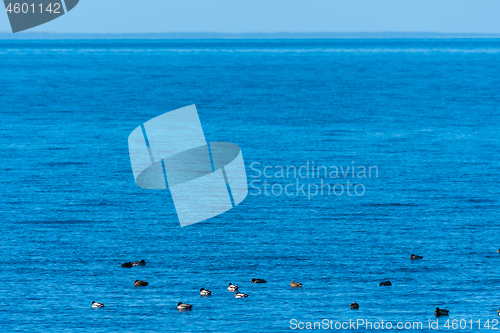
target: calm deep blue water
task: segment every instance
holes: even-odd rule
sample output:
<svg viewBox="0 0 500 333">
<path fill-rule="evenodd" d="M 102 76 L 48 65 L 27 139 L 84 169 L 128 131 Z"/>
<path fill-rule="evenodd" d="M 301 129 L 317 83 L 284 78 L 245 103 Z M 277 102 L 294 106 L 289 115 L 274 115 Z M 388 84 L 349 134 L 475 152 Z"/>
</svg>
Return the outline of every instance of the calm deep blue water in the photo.
<svg viewBox="0 0 500 333">
<path fill-rule="evenodd" d="M 467 320 L 467 331 L 476 331 L 477 322 L 498 319 L 500 275 L 500 205 L 500 39 L 407 39 L 341 40 L 74 40 L 0 41 L 0 199 L 1 225 L 0 256 L 0 331 L 137 332 L 181 331 L 246 332 L 290 331 L 292 318 L 298 322 L 366 320 L 373 322 L 422 322 L 426 332 L 436 306 L 451 309 L 449 318 L 439 318 L 440 331 L 458 331 L 444 327 L 447 319 Z M 270 185 L 313 184 L 320 179 L 274 177 L 278 166 L 301 166 L 376 167 L 379 175 L 360 179 L 357 175 L 324 180 L 330 184 L 363 183 L 365 195 L 269 195 L 252 188 L 246 200 L 230 211 L 208 221 L 180 228 L 169 191 L 144 190 L 135 185 L 128 156 L 127 137 L 134 128 L 157 115 L 191 104 L 197 106 L 207 141 L 231 141 L 241 147 L 250 183 L 260 170 L 269 165 Z M 231 281 L 250 297 L 237 300 L 225 289 Z M 146 259 L 145 267 L 119 268 L 123 262 Z M 194 305 L 192 312 L 177 313 L 176 304 L 180 301 Z M 199 298 L 200 287 L 212 289 L 212 298 Z M 134 288 L 135 279 L 150 281 L 148 288 Z M 90 309 L 92 300 L 105 303 L 104 309 Z M 253 277 L 267 279 L 268 284 L 250 284 Z M 425 256 L 421 261 L 409 261 L 411 253 Z M 289 285 L 293 279 L 305 287 L 292 290 Z M 377 286 L 385 279 L 394 283 L 390 288 Z M 352 301 L 360 303 L 360 310 L 349 310 Z"/>
</svg>

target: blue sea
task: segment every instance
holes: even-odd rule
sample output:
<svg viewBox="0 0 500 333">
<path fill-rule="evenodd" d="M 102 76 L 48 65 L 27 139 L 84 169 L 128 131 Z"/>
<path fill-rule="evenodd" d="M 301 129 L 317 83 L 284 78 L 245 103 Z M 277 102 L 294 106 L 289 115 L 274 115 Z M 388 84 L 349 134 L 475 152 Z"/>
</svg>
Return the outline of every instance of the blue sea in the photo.
<svg viewBox="0 0 500 333">
<path fill-rule="evenodd" d="M 327 321 L 329 330 L 336 331 L 335 324 L 363 321 L 376 326 L 343 329 L 358 332 L 392 332 L 400 322 L 413 332 L 428 332 L 430 322 L 444 332 L 500 329 L 497 312 L 500 306 L 500 183 L 500 39 L 323 39 L 231 40 L 0 40 L 0 201 L 1 223 L 0 256 L 0 330 L 7 332 L 270 332 L 307 331 L 307 325 Z M 207 221 L 181 228 L 169 191 L 144 190 L 135 185 L 128 153 L 128 135 L 144 122 L 166 112 L 192 104 L 197 107 L 207 142 L 234 142 L 241 147 L 250 188 L 247 198 L 232 210 Z M 355 193 L 309 195 L 308 190 L 322 181 L 333 185 L 362 184 Z M 226 288 L 231 281 L 250 297 L 238 300 Z M 303 175 L 280 177 L 279 168 L 301 169 Z M 144 259 L 147 266 L 120 268 L 121 263 Z M 316 172 L 318 167 L 339 171 L 338 179 Z M 193 311 L 179 313 L 176 308 L 178 302 L 193 304 Z M 435 307 L 450 309 L 449 317 L 434 317 Z M 200 298 L 201 287 L 212 290 L 212 297 Z M 136 279 L 149 281 L 148 287 L 134 288 Z M 105 303 L 105 308 L 91 309 L 91 301 Z M 267 284 L 250 284 L 252 278 L 267 279 Z M 291 280 L 302 282 L 303 288 L 291 289 Z M 291 195 L 275 193 L 288 184 Z M 412 253 L 423 256 L 424 260 L 409 260 Z M 349 309 L 354 300 L 360 305 L 359 311 Z M 389 288 L 378 285 L 387 279 L 393 283 Z M 357 177 L 364 166 L 368 176 Z M 305 195 L 295 187 L 305 185 Z"/>
</svg>

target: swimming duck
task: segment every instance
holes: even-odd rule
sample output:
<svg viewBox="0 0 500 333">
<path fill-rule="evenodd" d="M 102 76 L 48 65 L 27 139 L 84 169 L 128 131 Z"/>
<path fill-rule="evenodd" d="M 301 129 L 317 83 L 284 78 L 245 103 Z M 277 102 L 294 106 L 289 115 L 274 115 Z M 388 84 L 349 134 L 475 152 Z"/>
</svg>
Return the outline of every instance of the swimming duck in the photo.
<svg viewBox="0 0 500 333">
<path fill-rule="evenodd" d="M 392 283 L 389 281 L 386 281 L 379 283 L 379 286 L 392 286 Z"/>
<path fill-rule="evenodd" d="M 435 315 L 438 316 L 447 315 L 449 314 L 449 310 L 445 309 L 440 309 L 438 306 L 435 310 Z"/>
<path fill-rule="evenodd" d="M 192 305 L 181 303 L 183 302 L 179 302 L 177 306 L 177 309 L 180 310 L 190 310 L 192 309 Z"/>
<path fill-rule="evenodd" d="M 132 262 L 132 264 L 133 266 L 146 265 L 146 264 L 145 260 L 140 260 L 142 261 L 138 261 Z"/>
<path fill-rule="evenodd" d="M 302 287 L 302 284 L 298 282 L 292 281 L 290 285 L 292 287 Z"/>
<path fill-rule="evenodd" d="M 92 308 L 97 308 L 104 307 L 104 304 L 102 303 L 100 303 L 92 301 Z"/>
<path fill-rule="evenodd" d="M 498 311 L 498 315 L 500 316 L 500 308 Z"/>
<path fill-rule="evenodd" d="M 353 302 L 350 306 L 351 309 L 359 309 L 359 304 L 355 302 Z"/>
<path fill-rule="evenodd" d="M 235 292 L 239 291 L 238 290 L 238 286 L 234 285 L 233 285 L 230 283 L 229 282 L 228 291 Z"/>
<path fill-rule="evenodd" d="M 412 254 L 410 258 L 412 260 L 418 260 L 423 259 L 423 256 L 419 256 L 419 255 Z"/>
<path fill-rule="evenodd" d="M 133 266 L 132 262 L 126 262 L 128 263 L 124 263 L 120 266 L 123 268 L 129 268 Z"/>
<path fill-rule="evenodd" d="M 241 298 L 248 297 L 248 294 L 243 293 L 239 292 L 235 294 L 235 298 Z"/>
<path fill-rule="evenodd" d="M 251 282 L 254 283 L 266 283 L 267 281 L 263 279 L 257 279 L 253 278 Z"/>
<path fill-rule="evenodd" d="M 134 282 L 134 286 L 139 287 L 144 286 L 148 286 L 149 283 L 145 281 L 137 280 Z"/>
<path fill-rule="evenodd" d="M 209 290 L 207 290 L 203 288 L 201 288 L 200 291 L 200 295 L 203 296 L 207 296 L 211 295 L 211 291 Z"/>
</svg>

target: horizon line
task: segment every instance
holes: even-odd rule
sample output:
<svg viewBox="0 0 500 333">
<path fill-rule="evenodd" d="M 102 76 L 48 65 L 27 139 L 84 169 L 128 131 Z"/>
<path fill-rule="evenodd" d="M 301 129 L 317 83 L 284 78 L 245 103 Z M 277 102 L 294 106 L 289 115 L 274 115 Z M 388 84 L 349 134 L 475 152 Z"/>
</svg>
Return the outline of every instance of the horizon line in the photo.
<svg viewBox="0 0 500 333">
<path fill-rule="evenodd" d="M 387 38 L 500 38 L 500 33 L 465 33 L 455 32 L 451 33 L 447 32 L 409 32 L 387 31 L 381 31 L 379 32 L 240 32 L 236 33 L 226 32 L 163 32 L 141 33 L 72 33 L 50 32 L 22 32 L 18 33 L 6 32 L 0 32 L 0 39 L 107 39 L 243 39 L 241 38 L 250 39 L 258 38 L 271 39 L 298 39 L 302 38 L 307 39 L 335 39 L 356 38 L 360 39 L 365 38 L 376 38 L 380 39 Z"/>
</svg>

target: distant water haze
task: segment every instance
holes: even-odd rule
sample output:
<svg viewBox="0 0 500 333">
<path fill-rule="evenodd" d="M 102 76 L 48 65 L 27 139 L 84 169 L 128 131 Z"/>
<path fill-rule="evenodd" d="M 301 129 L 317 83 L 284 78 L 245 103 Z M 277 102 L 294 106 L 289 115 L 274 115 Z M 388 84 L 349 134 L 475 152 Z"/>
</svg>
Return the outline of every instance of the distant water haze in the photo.
<svg viewBox="0 0 500 333">
<path fill-rule="evenodd" d="M 309 33 L 305 32 L 281 32 L 259 33 L 229 33 L 207 32 L 182 32 L 160 33 L 61 33 L 41 32 L 37 33 L 29 32 L 25 32 L 13 34 L 8 32 L 0 33 L 0 39 L 395 39 L 433 39 L 437 38 L 444 39 L 469 38 L 500 38 L 500 33 L 455 33 L 423 32 L 313 32 Z"/>
</svg>

